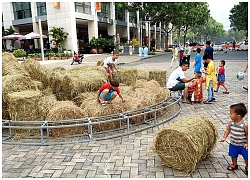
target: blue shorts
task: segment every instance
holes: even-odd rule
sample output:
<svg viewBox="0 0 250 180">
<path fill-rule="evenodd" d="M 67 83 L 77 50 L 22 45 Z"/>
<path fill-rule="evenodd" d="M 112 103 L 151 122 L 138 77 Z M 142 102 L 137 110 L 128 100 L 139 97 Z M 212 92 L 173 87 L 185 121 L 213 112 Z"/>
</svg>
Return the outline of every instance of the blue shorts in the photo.
<svg viewBox="0 0 250 180">
<path fill-rule="evenodd" d="M 108 92 L 107 96 L 105 97 L 105 101 L 109 101 L 112 97 L 114 95 L 114 91 L 110 91 L 112 92 Z M 103 93 L 103 91 L 102 91 L 99 96 L 100 99 L 102 99 Z"/>
<path fill-rule="evenodd" d="M 233 158 L 237 158 L 240 153 L 242 155 L 244 159 L 248 159 L 248 152 L 244 146 L 237 146 L 233 145 L 230 143 L 229 147 L 229 151 L 228 155 L 232 157 Z"/>
</svg>

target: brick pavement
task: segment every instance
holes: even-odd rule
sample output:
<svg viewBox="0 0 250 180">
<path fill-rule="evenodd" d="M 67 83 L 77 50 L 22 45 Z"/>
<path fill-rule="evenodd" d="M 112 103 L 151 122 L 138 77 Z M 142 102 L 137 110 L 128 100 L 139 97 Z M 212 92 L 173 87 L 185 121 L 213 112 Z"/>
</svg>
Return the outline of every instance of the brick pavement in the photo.
<svg viewBox="0 0 250 180">
<path fill-rule="evenodd" d="M 2 177 L 5 178 L 65 178 L 173 178 L 184 177 L 183 172 L 161 165 L 161 159 L 152 151 L 154 139 L 159 131 L 167 127 L 169 123 L 166 123 L 131 135 L 112 139 L 83 143 L 48 146 L 42 146 L 2 145 Z M 244 70 L 247 61 L 243 59 L 235 61 L 226 61 L 226 71 L 227 85 L 231 94 L 223 94 L 223 89 L 220 89 L 216 96 L 217 102 L 208 105 L 204 104 L 197 105 L 183 104 L 181 113 L 170 122 L 176 121 L 184 116 L 196 114 L 204 115 L 214 120 L 218 125 L 219 137 L 222 137 L 225 129 L 229 120 L 229 106 L 234 103 L 241 102 L 248 104 L 248 94 L 242 87 L 247 81 L 248 77 L 239 82 L 235 77 L 237 72 Z M 242 156 L 238 158 L 239 169 L 232 172 L 226 169 L 227 165 L 231 162 L 231 158 L 227 155 L 229 138 L 226 142 L 222 143 L 218 142 L 215 147 L 210 156 L 199 163 L 193 173 L 185 177 L 190 178 L 247 178 L 243 171 L 245 166 Z M 166 60 L 166 62 L 158 63 L 145 63 L 134 66 L 141 69 L 162 68 L 167 69 L 167 78 L 173 69 L 169 68 L 170 60 Z M 83 64 L 94 64 L 99 60 L 110 55 L 106 54 L 104 55 L 89 55 L 85 57 Z M 52 62 L 40 62 L 48 67 L 61 66 L 69 68 L 74 66 L 70 66 L 70 60 Z M 137 55 L 125 56 L 120 55 L 118 62 L 128 63 L 141 59 Z M 192 75 L 192 70 L 189 70 L 185 73 L 187 77 Z M 204 91 L 205 99 L 207 96 L 206 90 Z M 248 120 L 248 113 L 244 119 Z M 218 64 L 218 61 L 214 61 Z"/>
</svg>

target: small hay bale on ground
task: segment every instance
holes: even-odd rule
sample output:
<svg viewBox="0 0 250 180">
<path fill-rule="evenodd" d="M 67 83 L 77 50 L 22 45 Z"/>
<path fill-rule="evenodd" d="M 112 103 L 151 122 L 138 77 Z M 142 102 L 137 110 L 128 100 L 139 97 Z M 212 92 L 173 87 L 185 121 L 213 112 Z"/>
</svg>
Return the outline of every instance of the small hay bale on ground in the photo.
<svg viewBox="0 0 250 180">
<path fill-rule="evenodd" d="M 33 80 L 29 77 L 21 74 L 22 75 L 11 75 L 3 76 L 2 79 L 2 97 L 3 102 L 9 103 L 8 102 L 8 94 L 15 92 L 17 92 L 25 90 L 37 90 L 37 86 Z"/>
<path fill-rule="evenodd" d="M 40 64 L 40 63 L 33 59 L 29 59 L 21 63 L 21 67 L 23 67 L 29 74 L 32 79 L 35 80 L 42 82 L 45 87 L 47 87 L 49 83 L 49 74 L 50 74 L 52 70 L 45 67 Z"/>
<path fill-rule="evenodd" d="M 211 152 L 215 146 L 218 136 L 218 132 L 216 126 L 212 120 L 206 117 L 197 115 L 195 116 L 188 116 L 184 117 L 176 122 L 171 124 L 165 129 L 161 131 L 157 134 L 154 145 L 154 150 L 158 155 L 161 159 L 163 164 L 169 167 L 177 169 L 182 170 L 187 173 L 190 173 L 194 171 L 197 164 L 199 162 L 208 156 Z"/>
<path fill-rule="evenodd" d="M 149 70 L 149 79 L 151 80 L 155 80 L 161 85 L 159 86 L 165 87 L 166 85 L 166 70 L 160 69 L 151 69 L 153 70 Z"/>
<path fill-rule="evenodd" d="M 66 125 L 75 124 L 80 124 L 83 122 L 58 122 L 56 121 L 65 120 L 70 120 L 82 118 L 84 117 L 84 111 L 80 108 L 75 105 L 72 101 L 59 101 L 55 103 L 54 103 L 50 109 L 49 110 L 47 115 L 46 120 L 50 121 L 54 121 L 56 122 L 51 125 L 53 126 Z M 50 135 L 54 137 L 55 136 L 69 135 L 80 134 L 86 133 L 88 128 L 86 127 L 88 126 L 81 126 L 77 127 L 72 127 L 58 128 L 54 128 L 50 129 Z"/>
<path fill-rule="evenodd" d="M 134 85 L 136 82 L 137 75 L 137 71 L 138 69 L 134 67 L 122 67 L 119 72 L 115 71 L 114 74 L 115 78 L 121 83 L 125 84 L 126 85 Z"/>
<path fill-rule="evenodd" d="M 21 67 L 18 61 L 12 53 L 4 52 L 2 54 L 2 76 L 11 75 L 20 75 L 22 74 L 27 76 L 28 74 L 23 67 Z"/>
</svg>

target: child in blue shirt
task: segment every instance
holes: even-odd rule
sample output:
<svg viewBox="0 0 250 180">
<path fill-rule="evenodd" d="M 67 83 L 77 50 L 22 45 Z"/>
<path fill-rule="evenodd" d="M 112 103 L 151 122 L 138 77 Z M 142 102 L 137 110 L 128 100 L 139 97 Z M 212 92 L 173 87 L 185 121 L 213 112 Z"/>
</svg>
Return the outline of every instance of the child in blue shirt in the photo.
<svg viewBox="0 0 250 180">
<path fill-rule="evenodd" d="M 194 69 L 194 73 L 199 72 L 203 71 L 201 70 L 202 66 L 201 55 L 200 56 L 201 49 L 199 48 L 198 47 L 196 51 L 195 62 L 193 67 Z"/>
</svg>

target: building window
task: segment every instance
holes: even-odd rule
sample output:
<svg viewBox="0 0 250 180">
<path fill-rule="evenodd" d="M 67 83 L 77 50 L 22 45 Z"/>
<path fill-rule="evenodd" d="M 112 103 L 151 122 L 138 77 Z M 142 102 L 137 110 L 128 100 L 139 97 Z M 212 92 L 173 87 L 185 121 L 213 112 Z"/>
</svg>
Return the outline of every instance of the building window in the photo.
<svg viewBox="0 0 250 180">
<path fill-rule="evenodd" d="M 87 14 L 91 14 L 91 2 L 75 2 L 75 12 L 83 13 Z"/>
<path fill-rule="evenodd" d="M 101 2 L 101 12 L 99 12 L 98 11 L 97 16 L 104 18 L 110 19 L 110 2 Z"/>
<path fill-rule="evenodd" d="M 129 12 L 129 22 L 131 23 L 135 23 L 136 25 L 137 21 L 137 19 L 136 16 L 137 18 L 136 12 Z"/>
<path fill-rule="evenodd" d="M 12 2 L 13 5 L 14 17 L 15 20 L 28 18 L 32 17 L 31 11 L 31 7 L 30 2 Z"/>
<path fill-rule="evenodd" d="M 46 6 L 46 2 L 36 2 L 37 10 L 37 15 L 40 16 L 47 15 Z"/>
<path fill-rule="evenodd" d="M 117 7 L 119 6 L 115 6 L 115 10 L 116 8 L 115 13 L 115 19 L 118 20 L 126 22 L 125 21 L 125 9 L 123 8 L 121 9 Z"/>
</svg>

